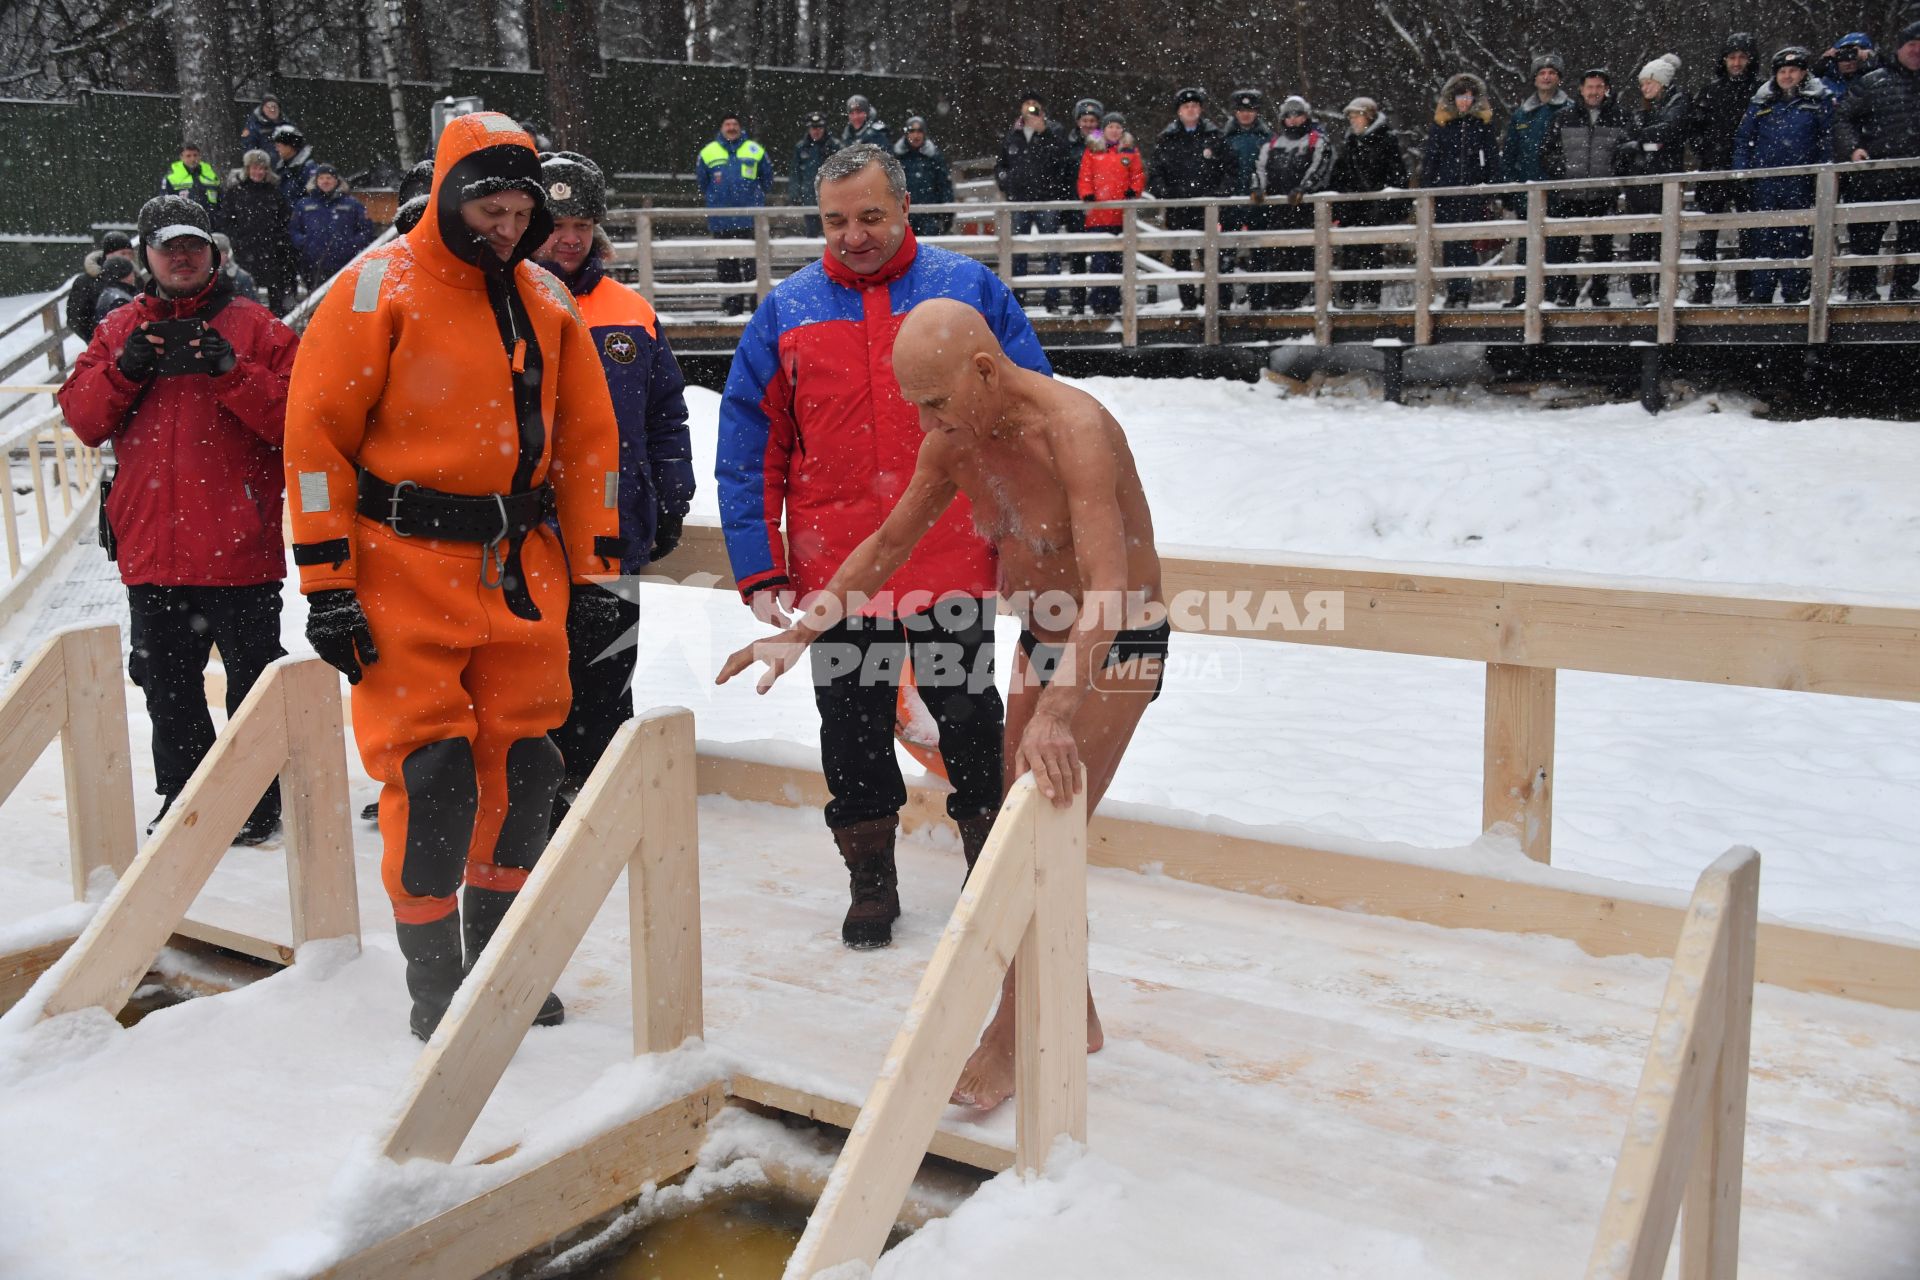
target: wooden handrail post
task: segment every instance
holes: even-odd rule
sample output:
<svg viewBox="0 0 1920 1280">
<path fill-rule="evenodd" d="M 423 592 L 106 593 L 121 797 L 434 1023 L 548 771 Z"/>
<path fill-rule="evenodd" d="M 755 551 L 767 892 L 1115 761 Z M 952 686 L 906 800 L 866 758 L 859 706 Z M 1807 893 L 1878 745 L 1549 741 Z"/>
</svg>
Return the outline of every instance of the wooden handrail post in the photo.
<svg viewBox="0 0 1920 1280">
<path fill-rule="evenodd" d="M 1331 232 L 1332 226 L 1332 204 L 1325 200 L 1314 201 L 1313 227 L 1315 339 L 1317 345 L 1328 346 L 1332 341 L 1332 325 L 1331 306 L 1333 289 Z"/>
<path fill-rule="evenodd" d="M 1064 810 L 1049 803 L 1039 805 L 1031 829 L 1035 875 L 1034 909 L 1015 962 L 1016 1012 L 1016 1167 L 1024 1172 L 1040 1173 L 1056 1140 L 1063 1136 L 1084 1144 L 1087 1134 L 1087 1052 L 1086 795 L 1083 784 L 1072 805 Z"/>
<path fill-rule="evenodd" d="M 27 449 L 37 521 L 43 550 L 51 540 L 51 528 L 45 491 L 45 470 L 41 457 L 41 432 L 35 429 L 28 438 Z"/>
<path fill-rule="evenodd" d="M 1004 202 L 993 204 L 994 213 L 997 255 L 997 271 L 1001 279 L 1012 287 L 1013 273 L 1013 249 L 1012 212 Z"/>
<path fill-rule="evenodd" d="M 1203 221 L 1204 235 L 1202 256 L 1203 274 L 1202 290 L 1203 342 L 1210 346 L 1218 345 L 1220 338 L 1220 318 L 1218 301 L 1220 274 L 1220 231 L 1219 206 L 1213 203 L 1205 204 Z"/>
<path fill-rule="evenodd" d="M 1545 290 L 1545 226 L 1546 192 L 1535 190 L 1528 193 L 1526 239 L 1528 254 L 1526 277 L 1527 296 L 1524 312 L 1523 343 L 1538 344 L 1544 340 L 1544 320 L 1542 308 Z"/>
<path fill-rule="evenodd" d="M 296 949 L 313 939 L 361 937 L 343 720 L 338 674 L 321 661 L 289 665 L 281 674 L 286 732 L 286 766 L 281 775 L 286 860 L 292 918 L 292 943 Z"/>
<path fill-rule="evenodd" d="M 118 626 L 108 625 L 67 632 L 61 636 L 66 711 L 62 737 L 62 755 L 67 799 L 72 887 L 76 900 L 84 899 L 94 870 L 108 868 L 116 879 L 130 867 L 137 852 L 134 789 Z"/>
<path fill-rule="evenodd" d="M 1816 174 L 1815 212 L 1812 230 L 1813 245 L 1808 318 L 1808 344 L 1823 344 L 1828 341 L 1829 321 L 1829 298 L 1833 281 L 1833 266 L 1838 176 L 1830 167 Z"/>
<path fill-rule="evenodd" d="M 1662 184 L 1662 192 L 1657 340 L 1662 345 L 1673 344 L 1677 338 L 1677 305 L 1680 286 L 1679 263 L 1681 248 L 1684 189 L 1680 177 L 1672 177 Z"/>
<path fill-rule="evenodd" d="M 1685 1210 L 1680 1280 L 1732 1280 L 1736 1273 L 1760 857 L 1750 849 L 1735 848 L 1701 874 L 1685 920 L 1610 1185 L 1586 1273 L 1589 1280 L 1657 1280 L 1666 1273 L 1677 1217 Z"/>
<path fill-rule="evenodd" d="M 1696 1148 L 1682 1207 L 1680 1274 L 1683 1280 L 1735 1280 L 1737 1263 L 1757 934 L 1758 859 L 1754 856 L 1730 876 L 1724 909 L 1728 918 L 1722 934 L 1726 975 L 1725 1016 L 1703 1130 Z"/>
<path fill-rule="evenodd" d="M 650 302 L 654 299 L 655 279 L 655 256 L 653 238 L 652 197 L 645 197 L 635 218 L 635 258 L 638 291 Z"/>
<path fill-rule="evenodd" d="M 772 259 L 770 239 L 770 213 L 763 212 L 755 215 L 753 221 L 754 243 L 754 258 L 756 278 L 755 293 L 756 307 L 772 288 Z"/>
<path fill-rule="evenodd" d="M 643 834 L 628 867 L 630 950 L 634 1053 L 666 1052 L 704 1034 L 699 887 L 697 752 L 692 714 L 684 712 L 646 718 L 639 723 L 640 763 L 636 783 L 647 787 Z"/>
<path fill-rule="evenodd" d="M 1140 250 L 1138 215 L 1135 205 L 1130 202 L 1122 209 L 1122 328 L 1121 340 L 1123 348 L 1132 349 L 1138 346 L 1138 257 Z"/>
<path fill-rule="evenodd" d="M 1483 780 L 1483 831 L 1502 823 L 1513 825 L 1528 857 L 1540 862 L 1550 862 L 1556 673 L 1552 668 L 1536 668 L 1489 662 L 1486 669 Z"/>
<path fill-rule="evenodd" d="M 1426 345 L 1432 342 L 1433 320 L 1430 310 L 1433 296 L 1433 226 L 1434 214 L 1433 197 L 1423 193 L 1415 196 L 1415 272 L 1413 296 L 1414 345 Z"/>
<path fill-rule="evenodd" d="M 56 418 L 53 423 L 51 433 L 54 449 L 54 467 L 55 481 L 59 489 L 63 517 L 70 517 L 73 509 L 73 495 L 71 489 L 71 471 L 67 458 L 64 418 Z"/>
<path fill-rule="evenodd" d="M 16 496 L 10 474 L 10 451 L 0 451 L 0 462 L 5 462 L 7 473 L 0 498 L 3 507 L 5 543 L 8 562 L 9 577 L 19 574 L 22 563 L 22 556 Z"/>
</svg>

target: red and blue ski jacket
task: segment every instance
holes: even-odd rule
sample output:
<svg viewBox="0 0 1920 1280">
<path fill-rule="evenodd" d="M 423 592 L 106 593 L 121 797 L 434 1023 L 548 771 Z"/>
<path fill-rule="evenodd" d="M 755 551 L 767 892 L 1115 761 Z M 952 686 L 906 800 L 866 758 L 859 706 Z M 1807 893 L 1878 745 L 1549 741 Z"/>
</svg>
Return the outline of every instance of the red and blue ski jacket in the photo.
<svg viewBox="0 0 1920 1280">
<path fill-rule="evenodd" d="M 743 597 L 765 588 L 791 586 L 802 595 L 825 586 L 845 557 L 878 528 L 909 484 L 923 437 L 917 411 L 900 394 L 890 363 L 895 335 L 907 312 L 926 298 L 953 298 L 978 308 L 1010 359 L 1024 368 L 1052 375 L 1034 329 L 1009 290 L 986 266 L 945 249 L 918 246 L 910 229 L 899 250 L 880 271 L 861 277 L 831 258 L 805 268 L 776 287 L 752 316 L 735 351 L 721 408 L 716 466 L 717 493 L 731 566 Z M 997 565 L 993 548 L 973 527 L 970 503 L 962 495 L 941 517 L 885 587 L 892 597 L 926 592 L 908 611 L 923 611 L 935 596 L 957 592 L 983 596 L 995 590 Z M 867 613 L 893 614 L 885 595 Z"/>
</svg>

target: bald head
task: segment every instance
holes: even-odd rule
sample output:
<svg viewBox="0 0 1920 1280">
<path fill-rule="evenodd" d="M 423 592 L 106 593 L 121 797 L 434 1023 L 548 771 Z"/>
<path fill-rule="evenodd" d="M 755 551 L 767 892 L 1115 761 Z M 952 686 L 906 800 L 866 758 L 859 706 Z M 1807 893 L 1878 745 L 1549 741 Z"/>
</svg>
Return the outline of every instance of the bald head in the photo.
<svg viewBox="0 0 1920 1280">
<path fill-rule="evenodd" d="M 1013 368 L 997 338 L 978 311 L 963 302 L 942 298 L 922 302 L 907 315 L 896 335 L 892 363 L 903 397 L 921 411 L 921 426 L 926 431 L 942 430 L 950 435 L 963 428 L 979 431 L 989 430 L 1000 416 L 1000 405 L 1008 375 Z"/>
</svg>

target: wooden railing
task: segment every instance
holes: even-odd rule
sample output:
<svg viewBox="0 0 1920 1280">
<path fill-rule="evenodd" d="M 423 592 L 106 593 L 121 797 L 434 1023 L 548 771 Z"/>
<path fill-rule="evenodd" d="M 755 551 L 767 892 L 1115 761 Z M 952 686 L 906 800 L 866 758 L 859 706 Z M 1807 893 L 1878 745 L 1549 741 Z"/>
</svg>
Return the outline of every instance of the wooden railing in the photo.
<svg viewBox="0 0 1920 1280">
<path fill-rule="evenodd" d="M 1029 775 L 1014 785 L 941 939 L 785 1273 L 787 1280 L 809 1280 L 818 1272 L 856 1261 L 870 1267 L 877 1260 L 1010 963 L 1016 968 L 1015 1092 L 1016 1166 L 1025 1173 L 1040 1171 L 1057 1138 L 1086 1141 L 1087 1090 L 1086 815 L 1084 789 L 1066 809 L 1045 800 Z"/>
<path fill-rule="evenodd" d="M 1665 1275 L 1675 1226 L 1684 1206 L 1679 1280 L 1731 1280 L 1737 1269 L 1760 859 L 1751 849 L 1733 849 L 1709 867 L 1698 882 L 1673 964 L 1586 1274 L 1589 1280 L 1656 1280 Z"/>
<path fill-rule="evenodd" d="M 1088 203 L 1003 201 L 917 206 L 915 213 L 947 213 L 993 224 L 993 234 L 932 237 L 929 241 L 993 264 L 1003 281 L 1021 290 L 1119 287 L 1121 347 L 1141 344 L 1141 290 L 1182 285 L 1203 290 L 1198 317 L 1148 317 L 1178 326 L 1177 340 L 1220 343 L 1224 322 L 1312 332 L 1317 344 L 1330 345 L 1345 328 L 1377 341 L 1382 324 L 1400 329 L 1409 345 L 1427 345 L 1457 330 L 1511 329 L 1507 339 L 1530 344 L 1577 337 L 1594 329 L 1596 317 L 1547 304 L 1544 286 L 1547 276 L 1648 275 L 1655 283 L 1654 301 L 1646 307 L 1623 305 L 1602 313 L 1658 346 L 1676 343 L 1690 324 L 1800 326 L 1810 344 L 1832 339 L 1828 295 L 1838 273 L 1855 266 L 1920 265 L 1920 255 L 1835 253 L 1834 232 L 1851 223 L 1920 220 L 1920 200 L 1840 204 L 1839 175 L 1919 167 L 1920 158 L 1818 166 L 1363 193 L 1316 193 L 1300 201 L 1314 219 L 1310 229 L 1221 231 L 1221 211 L 1249 204 L 1245 198 Z M 763 296 L 780 279 L 819 257 L 823 241 L 798 234 L 808 207 L 776 206 L 738 209 L 652 208 L 617 210 L 608 221 L 618 257 L 632 265 L 642 292 L 656 303 L 670 327 L 715 324 L 672 312 L 680 297 Z M 1681 307 L 1692 271 L 1796 270 L 1812 272 L 1810 300 L 1792 307 Z M 1686 192 L 1700 182 L 1747 182 L 1797 175 L 1815 177 L 1815 199 L 1807 209 L 1710 213 L 1686 211 Z M 1813 253 L 1807 258 L 1682 258 L 1684 238 L 1702 230 L 1733 232 L 1792 226 L 1813 227 Z M 1657 234 L 1660 254 L 1652 261 L 1546 263 L 1547 241 L 1565 236 Z M 1529 289 L 1524 309 L 1434 314 L 1430 304 L 1458 281 L 1525 280 Z M 1311 286 L 1311 308 L 1253 315 L 1223 313 L 1216 303 L 1220 285 L 1290 284 Z M 1658 213 L 1550 219 L 1545 208 L 1548 196 L 1616 196 L 1625 189 L 1659 186 Z M 1122 234 L 1013 235 L 1014 214 L 1111 208 L 1122 215 Z M 1120 273 L 1015 276 L 1015 256 L 1121 254 Z M 1525 220 L 1437 221 L 1435 201 L 1451 198 L 1493 199 L 1529 195 Z M 1343 314 L 1334 307 L 1336 286 L 1351 282 L 1411 285 L 1412 306 Z M 1311 271 L 1224 271 L 1227 254 L 1275 247 L 1312 250 Z M 1462 267 L 1443 267 L 1439 245 L 1465 239 L 1527 246 L 1525 265 L 1505 259 Z M 756 279 L 738 284 L 661 279 L 663 271 L 745 257 L 755 262 Z M 1347 205 L 1405 201 L 1414 221 L 1386 226 L 1337 226 Z M 1375 269 L 1337 268 L 1335 250 L 1370 244 L 1404 256 L 1404 262 Z M 752 219 L 752 241 L 698 238 L 709 215 Z M 1151 220 L 1171 208 L 1202 208 L 1204 229 L 1165 231 Z M 1920 320 L 1920 304 L 1885 304 L 1864 319 L 1909 323 Z M 1112 318 L 1049 319 L 1049 330 L 1105 332 Z M 1173 250 L 1199 253 L 1201 267 L 1177 272 L 1154 259 Z"/>
<path fill-rule="evenodd" d="M 422 1158 L 444 1163 L 453 1158 L 622 870 L 628 873 L 634 1053 L 666 1052 L 703 1033 L 694 717 L 685 710 L 667 708 L 629 722 L 617 734 L 422 1053 L 407 1085 L 405 1102 L 380 1148 L 389 1159 Z"/>
<path fill-rule="evenodd" d="M 53 397 L 68 371 L 64 347 L 67 335 L 59 309 L 74 281 L 70 279 L 54 292 L 25 309 L 0 330 L 0 342 L 37 322 L 44 331 L 39 339 L 0 368 L 0 456 L 5 458 L 7 474 L 0 506 L 0 526 L 4 531 L 7 575 L 0 587 L 0 623 L 4 623 L 38 586 L 60 550 L 71 543 L 93 514 L 98 484 L 104 466 L 101 451 L 73 438 Z M 29 545 L 21 527 L 24 518 L 14 480 L 16 464 L 23 468 L 38 540 Z M 45 359 L 52 371 L 33 382 L 8 381 Z"/>
<path fill-rule="evenodd" d="M 314 938 L 360 937 L 338 674 L 316 659 L 276 662 L 254 686 L 137 857 L 130 854 L 134 835 L 130 761 L 116 627 L 66 633 L 50 642 L 0 703 L 6 749 L 0 782 L 11 788 L 55 730 L 63 727 L 75 892 L 103 865 L 119 872 L 118 881 L 81 935 L 24 998 L 39 1019 L 90 1007 L 118 1013 L 174 932 L 193 932 L 185 916 L 269 782 L 281 778 L 294 950 Z"/>
</svg>

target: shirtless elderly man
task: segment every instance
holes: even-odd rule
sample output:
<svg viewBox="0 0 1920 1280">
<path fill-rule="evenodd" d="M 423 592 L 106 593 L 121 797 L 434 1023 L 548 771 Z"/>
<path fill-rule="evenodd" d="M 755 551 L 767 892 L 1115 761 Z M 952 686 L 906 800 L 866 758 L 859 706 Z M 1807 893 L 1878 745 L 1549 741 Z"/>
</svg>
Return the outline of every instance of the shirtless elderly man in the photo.
<svg viewBox="0 0 1920 1280">
<path fill-rule="evenodd" d="M 846 609 L 849 598 L 877 592 L 960 493 L 971 501 L 978 530 L 998 549 L 1002 596 L 1029 607 L 1006 716 L 1006 783 L 1031 770 L 1042 794 L 1061 807 L 1071 804 L 1085 766 L 1089 814 L 1101 800 L 1146 707 L 1159 693 L 1170 632 L 1148 504 L 1121 426 L 1094 398 L 1009 361 L 980 314 L 962 302 L 938 298 L 915 307 L 899 331 L 892 358 L 901 393 L 917 410 L 925 433 L 913 479 L 881 527 L 848 556 L 831 580 L 789 628 L 733 653 L 717 677 L 722 684 L 758 661 L 767 665 L 757 685 L 763 694 Z M 952 1101 L 982 1108 L 995 1107 L 1013 1094 L 1014 988 L 1009 971 L 998 1008 L 962 1073 Z M 1089 998 L 1089 1053 L 1102 1047 L 1102 1028 Z"/>
</svg>

